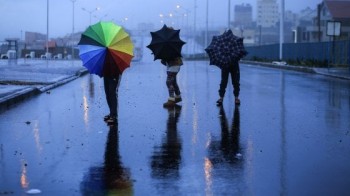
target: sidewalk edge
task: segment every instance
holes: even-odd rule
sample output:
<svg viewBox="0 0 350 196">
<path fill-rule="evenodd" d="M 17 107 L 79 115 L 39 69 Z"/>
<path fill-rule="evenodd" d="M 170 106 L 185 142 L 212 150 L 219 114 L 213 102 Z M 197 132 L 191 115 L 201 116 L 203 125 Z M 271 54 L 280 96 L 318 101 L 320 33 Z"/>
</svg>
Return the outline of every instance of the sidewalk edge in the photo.
<svg viewBox="0 0 350 196">
<path fill-rule="evenodd" d="M 8 108 L 12 105 L 19 103 L 32 96 L 40 94 L 40 91 L 35 87 L 29 87 L 12 94 L 8 95 L 4 97 L 0 98 L 0 111 L 4 109 Z"/>
</svg>

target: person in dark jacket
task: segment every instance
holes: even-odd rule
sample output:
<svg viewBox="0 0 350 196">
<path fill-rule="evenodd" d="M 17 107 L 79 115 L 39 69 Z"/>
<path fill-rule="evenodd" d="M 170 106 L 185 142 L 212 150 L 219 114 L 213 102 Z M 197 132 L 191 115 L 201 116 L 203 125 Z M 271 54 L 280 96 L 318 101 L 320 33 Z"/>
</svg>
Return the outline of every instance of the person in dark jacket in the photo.
<svg viewBox="0 0 350 196">
<path fill-rule="evenodd" d="M 235 99 L 234 97 L 234 102 L 236 105 L 240 105 L 239 92 L 240 94 L 240 75 L 239 62 L 238 60 L 234 60 L 236 61 L 232 61 L 228 66 L 222 66 L 221 71 L 221 79 L 219 93 L 220 98 L 216 102 L 218 106 L 221 106 L 223 102 L 224 94 L 225 96 L 226 89 L 228 82 L 229 75 L 231 75 L 231 79 L 233 87 L 233 92 Z"/>
</svg>

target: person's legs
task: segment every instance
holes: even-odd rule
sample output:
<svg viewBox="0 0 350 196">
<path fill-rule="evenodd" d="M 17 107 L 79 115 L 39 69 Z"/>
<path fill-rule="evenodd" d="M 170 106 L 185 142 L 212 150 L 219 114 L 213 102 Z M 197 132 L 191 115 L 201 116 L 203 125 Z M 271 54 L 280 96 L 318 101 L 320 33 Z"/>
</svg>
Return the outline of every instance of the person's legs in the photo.
<svg viewBox="0 0 350 196">
<path fill-rule="evenodd" d="M 177 86 L 176 81 L 176 72 L 167 72 L 167 77 L 166 84 L 168 89 L 169 95 L 168 101 L 163 104 L 164 107 L 166 107 L 170 106 L 175 105 L 176 101 L 175 97 L 176 87 Z"/>
<path fill-rule="evenodd" d="M 110 109 L 110 115 L 113 117 L 117 117 L 117 113 L 118 101 L 117 96 L 119 80 L 119 77 L 115 78 L 111 78 L 110 80 L 109 91 Z"/>
<path fill-rule="evenodd" d="M 175 93 L 175 89 L 176 77 L 176 73 L 171 72 L 167 72 L 167 77 L 166 84 L 168 89 L 169 95 L 170 98 L 174 97 Z"/>
<path fill-rule="evenodd" d="M 175 74 L 173 86 L 174 86 L 175 100 L 176 103 L 179 102 L 183 101 L 182 100 L 181 96 L 181 92 L 178 85 L 177 80 L 177 74 L 179 72 L 175 72 L 177 73 L 174 73 Z"/>
<path fill-rule="evenodd" d="M 174 90 L 175 95 L 179 96 L 181 93 L 177 82 L 177 78 L 175 77 L 177 77 L 177 73 L 176 72 L 172 73 L 174 74 L 174 78 L 173 82 Z"/>
<path fill-rule="evenodd" d="M 103 78 L 104 83 L 104 87 L 105 95 L 108 107 L 110 108 L 110 104 L 109 93 L 109 79 L 106 77 Z M 111 115 L 109 113 L 106 117 L 107 119 L 107 116 Z"/>
<path fill-rule="evenodd" d="M 109 116 L 107 120 L 115 120 L 117 117 L 117 113 L 118 101 L 117 97 L 118 87 L 120 79 L 120 76 L 116 76 L 118 77 L 105 77 L 104 79 L 107 103 L 109 107 L 110 112 Z"/>
<path fill-rule="evenodd" d="M 240 104 L 240 101 L 238 97 L 239 97 L 240 89 L 240 73 L 239 64 L 238 62 L 234 62 L 234 63 L 231 70 L 231 76 L 232 84 L 234 88 L 233 93 L 235 97 L 235 102 L 236 104 Z"/>
<path fill-rule="evenodd" d="M 229 74 L 229 70 L 225 68 L 222 68 L 221 71 L 221 79 L 219 92 L 219 96 L 222 98 L 224 97 L 228 81 Z"/>
<path fill-rule="evenodd" d="M 228 81 L 229 74 L 229 70 L 225 68 L 222 68 L 221 71 L 221 79 L 219 91 L 218 90 L 220 98 L 216 102 L 218 106 L 221 106 L 223 101 L 224 96 L 225 94 Z"/>
</svg>

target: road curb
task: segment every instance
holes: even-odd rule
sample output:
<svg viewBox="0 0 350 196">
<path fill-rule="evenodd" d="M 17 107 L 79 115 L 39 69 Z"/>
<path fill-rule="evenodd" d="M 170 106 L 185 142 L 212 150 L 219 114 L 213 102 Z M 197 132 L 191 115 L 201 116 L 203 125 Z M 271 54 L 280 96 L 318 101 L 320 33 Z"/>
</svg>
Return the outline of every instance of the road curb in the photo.
<svg viewBox="0 0 350 196">
<path fill-rule="evenodd" d="M 35 87 L 30 87 L 23 89 L 15 93 L 8 95 L 4 97 L 0 98 L 0 111 L 1 111 L 10 107 L 10 106 L 18 103 L 21 102 L 30 97 L 40 94 L 40 91 Z"/>
<path fill-rule="evenodd" d="M 52 89 L 67 83 L 80 77 L 78 76 L 72 76 L 68 77 L 64 79 L 49 85 L 45 85 L 47 86 L 36 88 L 41 92 L 45 92 Z"/>
<path fill-rule="evenodd" d="M 76 72 L 75 75 L 70 76 L 64 79 L 49 85 L 42 87 L 38 88 L 40 92 L 45 92 L 52 89 L 67 83 L 80 77 L 88 73 L 88 71 L 86 70 L 80 70 Z"/>
<path fill-rule="evenodd" d="M 329 73 L 324 73 L 316 71 L 315 72 L 315 73 L 325 76 L 330 77 L 346 80 L 350 80 L 350 78 L 349 77 L 337 75 Z"/>
<path fill-rule="evenodd" d="M 312 68 L 304 67 L 300 66 L 282 65 L 275 64 L 271 63 L 258 62 L 252 61 L 246 61 L 242 60 L 242 63 L 254 65 L 266 67 L 282 69 L 296 71 L 308 73 L 318 73 Z"/>
<path fill-rule="evenodd" d="M 46 85 L 42 87 L 34 87 L 36 86 L 26 88 L 4 97 L 0 98 L 0 111 L 2 111 L 10 107 L 11 106 L 21 102 L 24 101 L 24 100 L 42 93 L 57 87 L 63 85 L 76 79 L 88 73 L 88 71 L 84 69 L 85 70 L 80 70 L 78 71 L 73 75 L 67 77 L 52 84 Z"/>
<path fill-rule="evenodd" d="M 285 65 L 281 65 L 270 63 L 258 62 L 254 61 L 250 61 L 242 60 L 241 62 L 245 64 L 247 64 L 265 67 L 276 68 L 280 69 L 296 71 L 308 73 L 323 75 L 323 76 L 337 78 L 337 79 L 350 80 L 350 76 L 345 76 L 329 73 L 323 72 L 316 69 L 318 68 L 312 68 L 300 66 Z"/>
</svg>

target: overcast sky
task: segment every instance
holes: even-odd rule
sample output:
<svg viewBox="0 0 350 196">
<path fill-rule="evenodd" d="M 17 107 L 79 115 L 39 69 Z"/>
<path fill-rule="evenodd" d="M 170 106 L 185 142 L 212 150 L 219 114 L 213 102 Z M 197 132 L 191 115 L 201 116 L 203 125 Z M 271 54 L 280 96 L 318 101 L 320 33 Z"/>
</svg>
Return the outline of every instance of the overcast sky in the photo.
<svg viewBox="0 0 350 196">
<path fill-rule="evenodd" d="M 172 13 L 176 16 L 175 10 L 183 14 L 188 12 L 188 23 L 194 25 L 194 2 L 197 2 L 197 14 L 196 27 L 200 28 L 205 26 L 206 5 L 207 0 L 76 0 L 75 4 L 75 19 L 74 26 L 75 32 L 84 30 L 90 23 L 89 11 L 100 8 L 98 11 L 94 11 L 91 15 L 92 23 L 102 20 L 112 21 L 111 20 L 128 28 L 132 28 L 141 22 L 154 23 L 157 28 L 162 26 L 159 14 L 169 15 L 167 14 Z M 38 32 L 46 34 L 47 25 L 47 1 L 49 1 L 49 38 L 67 35 L 73 31 L 73 5 L 72 0 L 0 0 L 0 24 L 1 28 L 0 35 L 0 42 L 7 38 L 24 38 L 24 31 Z M 213 28 L 226 25 L 228 16 L 228 0 L 208 0 L 209 6 L 208 12 L 209 20 L 209 28 Z M 285 0 L 285 9 L 297 12 L 307 7 L 315 8 L 322 0 Z M 231 0 L 232 11 L 234 5 L 238 4 L 247 3 L 251 4 L 253 7 L 254 18 L 256 10 L 255 8 L 257 0 Z M 187 20 L 179 14 L 172 22 L 179 24 L 186 24 Z M 176 5 L 181 5 L 184 9 L 176 9 Z M 170 18 L 164 18 L 165 22 L 169 23 Z M 128 17 L 127 21 L 123 20 Z M 233 19 L 233 13 L 231 15 Z"/>
</svg>

